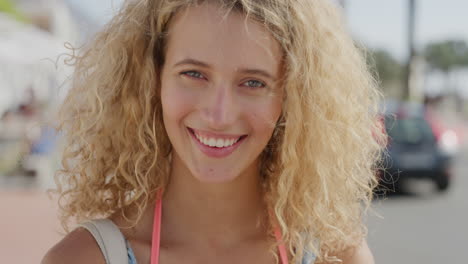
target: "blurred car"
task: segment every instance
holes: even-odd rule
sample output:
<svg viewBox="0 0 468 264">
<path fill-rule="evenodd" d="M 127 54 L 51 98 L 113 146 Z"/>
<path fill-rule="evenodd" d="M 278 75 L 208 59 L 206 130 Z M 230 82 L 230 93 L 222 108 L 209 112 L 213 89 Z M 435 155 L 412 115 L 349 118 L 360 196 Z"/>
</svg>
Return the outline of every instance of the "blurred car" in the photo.
<svg viewBox="0 0 468 264">
<path fill-rule="evenodd" d="M 424 179 L 428 179 L 433 181 L 439 191 L 444 191 L 449 187 L 451 175 L 450 169 L 451 165 L 451 156 L 444 150 L 436 137 L 430 124 L 425 117 L 423 106 L 400 104 L 396 112 L 390 113 L 386 113 L 384 119 L 385 129 L 388 136 L 387 145 L 387 153 L 384 155 L 383 164 L 384 169 L 379 173 L 381 187 L 397 192 L 401 192 L 404 188 L 405 183 L 408 178 Z"/>
</svg>

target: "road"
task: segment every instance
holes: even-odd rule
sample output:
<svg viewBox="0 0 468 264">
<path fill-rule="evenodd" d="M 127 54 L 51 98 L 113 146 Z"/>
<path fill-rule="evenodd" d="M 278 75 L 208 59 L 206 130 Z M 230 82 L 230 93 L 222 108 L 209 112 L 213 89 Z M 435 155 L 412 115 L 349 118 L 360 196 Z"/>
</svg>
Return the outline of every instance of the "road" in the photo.
<svg viewBox="0 0 468 264">
<path fill-rule="evenodd" d="M 368 238 L 370 247 L 378 264 L 415 264 L 468 263 L 468 149 L 464 148 L 454 162 L 453 179 L 451 187 L 446 193 L 437 194 L 429 182 L 412 182 L 413 194 L 393 196 L 383 200 L 374 201 L 374 213 L 370 214 L 368 221 L 369 234 Z M 381 217 L 376 216 L 378 213 Z"/>
<path fill-rule="evenodd" d="M 30 264 L 35 263 L 40 263 L 40 261 L 49 248 L 59 241 L 62 236 L 57 214 L 57 206 L 56 202 L 51 201 L 43 191 L 38 191 L 31 189 L 23 189 L 25 190 L 0 191 L 0 210 L 1 214 L 0 225 L 0 263 Z"/>
</svg>

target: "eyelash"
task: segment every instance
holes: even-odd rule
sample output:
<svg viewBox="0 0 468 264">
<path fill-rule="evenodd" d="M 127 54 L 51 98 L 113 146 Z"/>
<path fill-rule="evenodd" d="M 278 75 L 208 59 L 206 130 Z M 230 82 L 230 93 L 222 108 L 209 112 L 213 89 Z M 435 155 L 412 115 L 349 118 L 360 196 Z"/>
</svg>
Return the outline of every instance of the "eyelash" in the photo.
<svg viewBox="0 0 468 264">
<path fill-rule="evenodd" d="M 260 85 L 258 86 L 259 85 L 247 86 L 250 88 L 262 88 L 266 87 L 266 84 L 262 82 L 255 80 L 249 80 L 245 82 L 244 81 L 244 85 L 245 83 L 254 82 L 258 84 Z"/>
<path fill-rule="evenodd" d="M 196 71 L 186 71 L 179 74 L 184 75 L 185 75 L 191 78 L 199 79 L 203 79 L 203 76 L 200 72 Z M 242 84 L 254 82 L 256 84 L 252 85 L 247 85 L 247 87 L 254 89 L 267 87 L 266 86 L 266 84 L 260 81 L 256 80 L 249 80 L 245 82 Z M 202 77 L 197 77 L 193 75 L 201 76 Z"/>
<path fill-rule="evenodd" d="M 198 79 L 202 79 L 201 77 L 197 77 L 193 76 L 194 74 L 198 75 L 203 76 L 202 74 L 196 71 L 184 71 L 186 72 L 181 72 L 182 75 L 185 75 L 189 77 Z"/>
</svg>

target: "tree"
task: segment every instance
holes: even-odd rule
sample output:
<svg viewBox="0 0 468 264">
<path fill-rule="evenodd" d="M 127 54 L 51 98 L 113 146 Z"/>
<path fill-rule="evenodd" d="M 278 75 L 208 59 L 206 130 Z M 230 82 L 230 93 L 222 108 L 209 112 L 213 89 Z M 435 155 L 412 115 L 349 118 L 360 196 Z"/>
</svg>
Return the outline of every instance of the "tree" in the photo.
<svg viewBox="0 0 468 264">
<path fill-rule="evenodd" d="M 383 92 L 388 96 L 397 98 L 401 98 L 401 86 L 403 78 L 404 69 L 403 65 L 399 62 L 386 50 L 379 49 L 373 51 L 365 52 L 369 54 L 368 59 L 368 64 L 374 74 L 374 77 L 380 82 Z"/>
<path fill-rule="evenodd" d="M 378 76 L 377 76 L 381 83 L 385 84 L 390 82 L 399 81 L 401 80 L 403 71 L 403 67 L 390 53 L 385 50 L 376 50 L 371 53 L 373 62 L 369 62 L 376 72 Z"/>
<path fill-rule="evenodd" d="M 459 67 L 468 67 L 468 46 L 466 42 L 461 40 L 446 40 L 448 41 L 437 42 L 429 44 L 426 47 L 424 53 L 426 60 L 432 69 L 439 70 L 447 74 L 449 74 L 452 69 Z"/>
<path fill-rule="evenodd" d="M 427 45 L 424 51 L 424 55 L 427 62 L 430 67 L 429 70 L 442 72 L 445 76 L 445 82 L 444 87 L 446 95 L 451 95 L 456 104 L 458 109 L 462 108 L 461 98 L 458 93 L 456 78 L 457 74 L 457 69 L 468 67 L 468 45 L 465 41 L 459 40 L 448 40 L 444 41 L 431 43 Z"/>
<path fill-rule="evenodd" d="M 16 9 L 13 3 L 9 0 L 0 0 L 0 12 L 6 13 L 12 16 L 21 21 L 25 21 L 25 17 Z"/>
</svg>

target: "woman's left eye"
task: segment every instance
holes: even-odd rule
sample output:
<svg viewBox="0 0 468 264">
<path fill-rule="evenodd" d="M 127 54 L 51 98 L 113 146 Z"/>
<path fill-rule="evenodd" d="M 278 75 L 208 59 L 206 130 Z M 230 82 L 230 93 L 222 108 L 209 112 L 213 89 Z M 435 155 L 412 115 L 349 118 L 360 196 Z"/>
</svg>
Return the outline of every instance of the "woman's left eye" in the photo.
<svg viewBox="0 0 468 264">
<path fill-rule="evenodd" d="M 265 84 L 259 81 L 255 80 L 251 80 L 244 82 L 244 86 L 245 85 L 252 88 L 261 88 L 266 86 Z"/>
<path fill-rule="evenodd" d="M 203 77 L 203 76 L 200 72 L 194 71 L 185 71 L 187 72 L 183 72 L 180 74 L 186 75 L 190 77 L 198 79 L 202 79 Z"/>
</svg>

